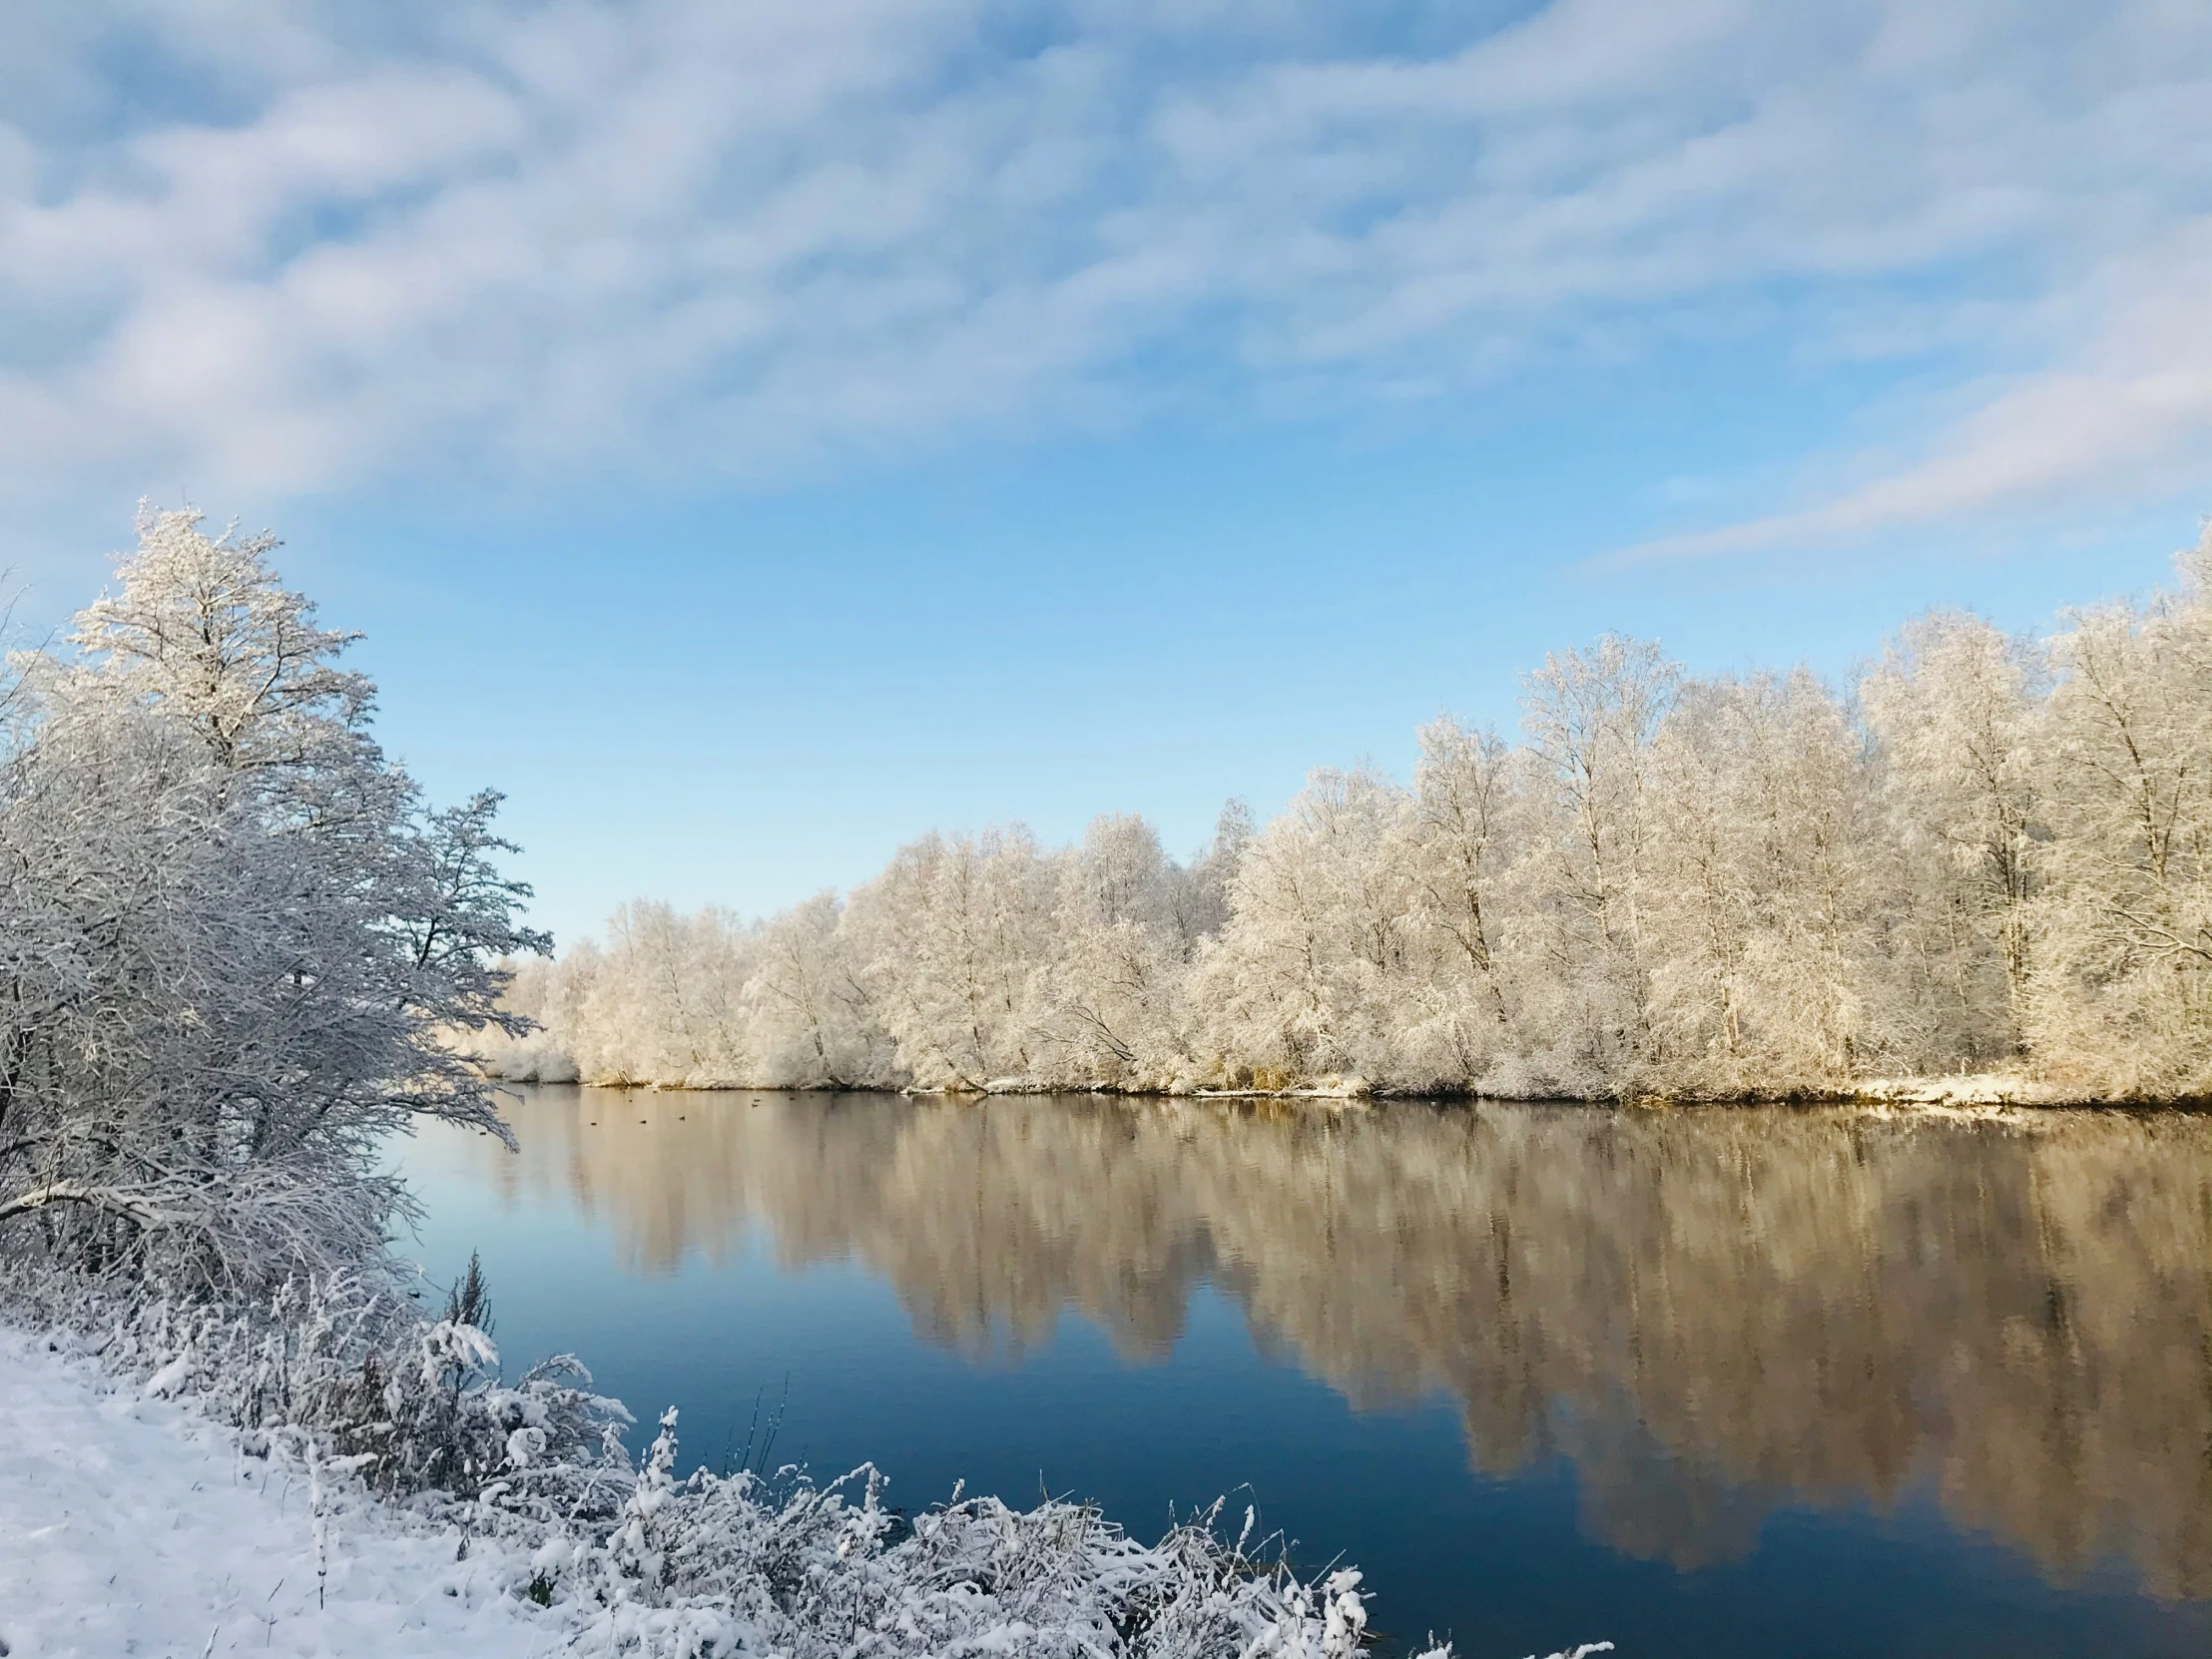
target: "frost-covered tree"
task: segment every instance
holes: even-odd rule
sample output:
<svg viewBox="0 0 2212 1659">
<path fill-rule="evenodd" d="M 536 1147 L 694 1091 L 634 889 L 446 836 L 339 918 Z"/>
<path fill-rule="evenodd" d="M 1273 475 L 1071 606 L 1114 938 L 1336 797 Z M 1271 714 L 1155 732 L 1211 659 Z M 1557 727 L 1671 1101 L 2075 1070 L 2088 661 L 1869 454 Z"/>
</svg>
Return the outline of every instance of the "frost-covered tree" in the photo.
<svg viewBox="0 0 2212 1659">
<path fill-rule="evenodd" d="M 1656 1055 L 1651 1017 L 1650 955 L 1644 928 L 1652 747 L 1681 675 L 1656 644 L 1607 635 L 1589 649 L 1553 654 L 1523 681 L 1523 725 L 1538 782 L 1534 797 L 1547 868 L 1537 877 L 1543 900 L 1532 916 L 1531 1017 L 1551 1033 L 1554 1071 L 1565 1081 L 1595 1088 L 1639 1080 Z"/>
<path fill-rule="evenodd" d="M 1166 873 L 1170 909 L 1179 948 L 1186 962 L 1195 956 L 1204 941 L 1220 933 L 1229 916 L 1229 889 L 1244 851 L 1256 832 L 1251 810 L 1242 799 L 1231 799 L 1220 812 L 1212 840 L 1186 865 L 1172 866 Z"/>
<path fill-rule="evenodd" d="M 2074 614 L 2052 645 L 2060 675 L 2049 702 L 2040 774 L 2040 803 L 2051 838 L 2040 854 L 2044 885 L 2033 901 L 2033 953 L 2025 1028 L 2030 1054 L 2054 1074 L 2101 1091 L 2151 1097 L 2212 1094 L 2212 530 L 2181 561 L 2182 589 L 2144 606 L 2120 604 Z"/>
<path fill-rule="evenodd" d="M 1165 857 L 1153 829 L 1136 818 L 1100 819 L 1077 848 L 1043 851 L 1020 827 L 976 836 L 927 836 L 900 849 L 882 875 L 844 900 L 823 893 L 758 925 L 717 910 L 686 918 L 645 900 L 619 908 L 603 942 L 585 941 L 543 972 L 523 968 L 508 999 L 516 1012 L 547 1024 L 547 1037 L 477 1043 L 477 1058 L 495 1074 L 520 1080 L 576 1077 L 599 1083 L 979 1089 L 996 1084 L 1179 1088 L 1209 1079 L 1194 1050 L 1188 988 L 1192 961 L 1227 916 L 1229 886 L 1252 830 L 1248 811 L 1232 802 L 1210 845 L 1185 866 Z"/>
<path fill-rule="evenodd" d="M 1517 902 L 1513 867 L 1525 855 L 1528 818 L 1521 758 L 1491 729 L 1471 730 L 1445 716 L 1421 728 L 1411 815 L 1399 834 L 1411 884 L 1412 920 L 1426 969 L 1407 1032 L 1409 1043 L 1438 1049 L 1427 1068 L 1463 1084 L 1485 1077 L 1507 1055 L 1516 1040 L 1511 997 L 1516 992 L 1506 933 Z"/>
<path fill-rule="evenodd" d="M 1802 669 L 1790 676 L 1689 683 L 1683 687 L 1655 744 L 1645 928 L 1653 966 L 1653 1018 L 1663 1074 L 1671 1085 L 1724 1092 L 1811 1089 L 1849 1084 L 1887 1051 L 1880 999 L 1883 882 L 1895 873 L 1882 859 L 1866 747 L 1843 708 Z"/>
<path fill-rule="evenodd" d="M 279 544 L 272 534 L 208 536 L 200 511 L 140 509 L 138 549 L 118 567 L 116 586 L 81 613 L 71 637 L 79 659 L 64 667 L 85 694 L 97 689 L 141 703 L 192 732 L 227 772 L 276 774 L 272 787 L 288 794 L 303 780 L 320 777 L 331 783 L 375 771 L 376 754 L 366 732 L 374 688 L 366 676 L 337 667 L 337 658 L 360 636 L 321 628 L 312 602 L 282 586 L 267 560 Z"/>
<path fill-rule="evenodd" d="M 759 930 L 712 906 L 688 917 L 663 902 L 640 900 L 621 906 L 608 924 L 606 945 L 593 957 L 593 993 L 581 1009 L 574 1053 L 586 1076 L 604 1082 L 722 1086 L 750 1081 L 753 1055 L 740 1000 L 758 955 Z"/>
<path fill-rule="evenodd" d="M 753 1066 L 749 1080 L 777 1087 L 878 1087 L 898 1081 L 891 1041 L 875 1016 L 873 1000 L 841 923 L 844 905 L 834 893 L 820 893 L 772 919 L 760 932 L 754 968 L 742 994 Z"/>
<path fill-rule="evenodd" d="M 1392 1013 L 1411 969 L 1412 887 L 1398 849 L 1413 808 L 1406 792 L 1371 770 L 1317 772 L 1287 812 L 1246 845 L 1230 888 L 1229 921 L 1201 964 L 1198 990 L 1208 1009 L 1211 1046 L 1224 1073 L 1264 1084 L 1333 1076 L 1365 1079 L 1390 1074 L 1396 1035 Z"/>
<path fill-rule="evenodd" d="M 480 1033 L 467 1045 L 473 1061 L 490 1075 L 517 1082 L 573 1083 L 581 1076 L 574 1052 L 600 953 L 595 943 L 586 938 L 557 960 L 530 958 L 500 964 L 510 977 L 501 999 L 504 1009 L 531 1022 L 532 1029 L 513 1035 L 493 1028 Z"/>
<path fill-rule="evenodd" d="M 1969 614 L 1937 612 L 1909 623 L 1860 687 L 1871 730 L 1881 746 L 1883 796 L 1906 854 L 1906 899 L 1912 910 L 1907 947 L 1923 988 L 1949 1028 L 1935 1040 L 1966 1062 L 1997 1061 L 2017 1053 L 2030 966 L 2028 905 L 2036 889 L 2039 826 L 2037 781 L 2031 763 L 2033 732 L 2048 671 L 2039 648 Z"/>
<path fill-rule="evenodd" d="M 1067 1082 L 1160 1083 L 1191 1071 L 1180 992 L 1186 955 L 1174 870 L 1151 827 L 1135 817 L 1106 817 L 1095 820 L 1072 855 L 1061 859 L 1052 934 L 1054 942 L 1044 988 L 1052 1070 Z"/>
<path fill-rule="evenodd" d="M 900 850 L 885 874 L 853 896 L 848 914 L 879 1016 L 895 1043 L 900 1066 L 921 1085 L 983 1088 L 995 1081 L 1033 1076 L 1049 1047 L 1045 974 L 1057 879 L 1027 831 L 1017 827 L 976 835 L 930 836 Z"/>
<path fill-rule="evenodd" d="M 333 665 L 349 637 L 314 626 L 312 606 L 282 587 L 267 562 L 272 540 L 207 536 L 194 513 L 142 514 L 140 551 L 120 564 L 116 591 L 79 617 L 73 656 L 18 659 L 23 692 L 0 776 L 0 1248 L 42 1248 L 100 1262 L 158 1249 L 172 1268 L 235 1281 L 373 1260 L 402 1197 L 379 1171 L 381 1140 L 416 1117 L 431 1116 L 503 1135 L 489 1084 L 453 1048 L 453 1032 L 524 1030 L 528 1021 L 499 1001 L 507 979 L 492 958 L 549 944 L 514 918 L 529 889 L 499 876 L 491 794 L 445 814 L 424 810 L 412 783 L 369 739 L 370 685 Z"/>
</svg>

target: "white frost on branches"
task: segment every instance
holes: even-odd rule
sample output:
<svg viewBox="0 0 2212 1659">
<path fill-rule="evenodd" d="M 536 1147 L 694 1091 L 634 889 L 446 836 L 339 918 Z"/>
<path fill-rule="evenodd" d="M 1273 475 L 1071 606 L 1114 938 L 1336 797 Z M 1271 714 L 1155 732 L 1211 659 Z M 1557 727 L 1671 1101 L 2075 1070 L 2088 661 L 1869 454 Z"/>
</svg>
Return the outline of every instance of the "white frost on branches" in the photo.
<svg viewBox="0 0 2212 1659">
<path fill-rule="evenodd" d="M 451 1031 L 526 1032 L 527 1021 L 500 1006 L 505 957 L 549 944 L 514 919 L 526 889 L 497 874 L 496 795 L 435 812 L 369 737 L 372 686 L 336 664 L 351 637 L 316 626 L 312 605 L 282 587 L 267 563 L 271 539 L 208 535 L 195 512 L 148 512 L 114 589 L 79 617 L 71 653 L 13 658 L 6 727 L 0 734 L 0 1250 L 38 1250 L 98 1266 L 128 1260 L 240 1290 L 376 1256 L 405 1199 L 378 1170 L 377 1143 L 408 1120 L 426 1115 L 504 1135 L 488 1084 L 449 1049 Z"/>
<path fill-rule="evenodd" d="M 485 1064 L 509 1077 L 689 1086 L 1318 1090 L 1719 1098 L 1845 1093 L 1963 1073 L 2073 1099 L 2212 1095 L 2212 540 L 2183 557 L 2178 591 L 2069 615 L 2053 638 L 2015 638 L 1968 614 L 1919 618 L 1842 694 L 1805 671 L 1689 680 L 1652 644 L 1612 637 L 1549 658 L 1524 680 L 1522 744 L 1445 719 L 1425 728 L 1410 788 L 1372 771 L 1324 772 L 1263 830 L 1234 807 L 1208 849 L 1178 865 L 1140 820 L 1103 817 L 1074 848 L 1042 847 L 1022 829 L 922 837 L 848 898 L 826 893 L 763 924 L 640 901 L 619 913 L 604 942 L 519 971 L 509 1004 L 545 1023 L 544 1035 L 479 1044 Z"/>
</svg>

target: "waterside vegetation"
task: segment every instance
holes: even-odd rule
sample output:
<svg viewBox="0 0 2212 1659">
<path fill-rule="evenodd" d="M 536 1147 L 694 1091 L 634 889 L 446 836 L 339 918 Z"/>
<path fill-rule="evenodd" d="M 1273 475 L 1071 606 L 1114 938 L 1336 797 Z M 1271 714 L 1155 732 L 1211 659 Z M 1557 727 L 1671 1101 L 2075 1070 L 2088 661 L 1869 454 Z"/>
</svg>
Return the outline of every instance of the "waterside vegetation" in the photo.
<svg viewBox="0 0 2212 1659">
<path fill-rule="evenodd" d="M 519 969 L 506 1006 L 544 1030 L 476 1045 L 485 1066 L 509 1078 L 653 1086 L 1475 1094 L 1503 1097 L 1872 1098 L 2168 1101 L 2212 1094 L 2212 532 L 2163 594 L 2068 612 L 2045 638 L 2015 637 L 1973 614 L 1935 612 L 1909 623 L 1846 688 L 1805 671 L 1693 679 L 1652 643 L 1614 637 L 1548 657 L 1522 680 L 1520 742 L 1443 717 L 1423 730 L 1409 787 L 1370 769 L 1322 772 L 1264 828 L 1233 803 L 1208 848 L 1179 864 L 1141 819 L 1105 816 L 1072 847 L 1043 847 L 1022 828 L 922 836 L 849 896 L 825 892 L 765 921 L 641 900 L 618 910 L 603 939 Z"/>
</svg>

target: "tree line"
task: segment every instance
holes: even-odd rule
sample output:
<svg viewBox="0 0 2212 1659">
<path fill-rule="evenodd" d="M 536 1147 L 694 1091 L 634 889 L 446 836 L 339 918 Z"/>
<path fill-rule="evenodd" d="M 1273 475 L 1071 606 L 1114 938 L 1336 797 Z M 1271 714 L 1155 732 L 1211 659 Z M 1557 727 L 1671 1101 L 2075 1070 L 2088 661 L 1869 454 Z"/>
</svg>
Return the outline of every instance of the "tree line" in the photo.
<svg viewBox="0 0 2212 1659">
<path fill-rule="evenodd" d="M 544 1024 L 537 1038 L 485 1043 L 484 1062 L 505 1076 L 690 1086 L 1343 1090 L 1523 1096 L 1736 1098 L 1853 1092 L 1884 1080 L 1970 1075 L 2070 1098 L 2168 1099 L 2212 1093 L 2212 534 L 2179 558 L 2175 589 L 2068 612 L 2045 637 L 2012 636 L 1975 614 L 1935 611 L 1908 624 L 1844 687 L 1805 670 L 1691 678 L 1654 644 L 1612 636 L 1550 657 L 1522 679 L 1519 741 L 1445 717 L 1423 729 L 1409 785 L 1369 768 L 1322 771 L 1264 828 L 1233 803 L 1208 848 L 1178 863 L 1140 819 L 1101 817 L 1074 847 L 1043 847 L 1021 827 L 920 837 L 850 895 L 823 893 L 765 921 L 638 900 L 617 911 L 604 937 L 519 971 L 507 1006 Z"/>
</svg>

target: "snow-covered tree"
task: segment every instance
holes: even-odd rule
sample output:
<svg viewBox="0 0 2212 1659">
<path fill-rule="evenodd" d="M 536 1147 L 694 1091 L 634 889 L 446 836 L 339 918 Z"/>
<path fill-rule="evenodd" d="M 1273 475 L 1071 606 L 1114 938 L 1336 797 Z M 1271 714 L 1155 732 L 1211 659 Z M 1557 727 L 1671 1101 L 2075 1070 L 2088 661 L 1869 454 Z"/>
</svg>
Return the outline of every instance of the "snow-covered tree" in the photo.
<svg viewBox="0 0 2212 1659">
<path fill-rule="evenodd" d="M 1790 676 L 1689 683 L 1683 687 L 1655 745 L 1645 929 L 1652 962 L 1653 1017 L 1661 1075 L 1673 1086 L 1724 1092 L 1814 1089 L 1850 1084 L 1887 1048 L 1879 1001 L 1882 881 L 1894 873 L 1882 860 L 1866 748 L 1844 709 L 1802 669 Z"/>
<path fill-rule="evenodd" d="M 1096 819 L 1071 856 L 1058 860 L 1059 884 L 1051 933 L 1054 941 L 1043 987 L 1050 1070 L 1065 1082 L 1156 1083 L 1189 1069 L 1179 992 L 1186 957 L 1172 866 L 1151 827 L 1135 817 Z"/>
<path fill-rule="evenodd" d="M 2074 614 L 2052 645 L 2060 675 L 2048 708 L 2038 797 L 2051 838 L 2039 853 L 2044 885 L 2033 901 L 2032 963 L 2024 1033 L 2034 1059 L 2055 1074 L 2100 1092 L 2156 1097 L 2212 1094 L 2212 529 L 2181 562 L 2182 589 L 2143 606 L 2120 604 Z"/>
<path fill-rule="evenodd" d="M 606 944 L 592 959 L 593 991 L 579 1011 L 574 1054 L 585 1076 L 595 1081 L 715 1087 L 750 1081 L 754 1054 L 740 999 L 759 955 L 759 929 L 713 906 L 686 917 L 662 901 L 640 900 L 621 906 L 608 924 Z"/>
<path fill-rule="evenodd" d="M 1523 725 L 1538 783 L 1534 794 L 1545 867 L 1537 878 L 1544 899 L 1532 912 L 1531 1016 L 1547 1032 L 1556 1075 L 1592 1088 L 1640 1082 L 1655 1056 L 1651 1015 L 1650 954 L 1644 926 L 1653 745 L 1681 675 L 1656 644 L 1607 635 L 1589 649 L 1552 654 L 1523 681 Z"/>
<path fill-rule="evenodd" d="M 1421 729 L 1411 815 L 1399 834 L 1411 884 L 1413 933 L 1422 950 L 1423 982 L 1406 1017 L 1408 1043 L 1433 1050 L 1426 1066 L 1439 1080 L 1468 1085 L 1492 1073 L 1516 1043 L 1511 997 L 1518 991 L 1508 954 L 1507 927 L 1517 902 L 1513 868 L 1525 853 L 1528 816 L 1521 759 L 1492 729 L 1472 730 L 1444 716 Z"/>
<path fill-rule="evenodd" d="M 2040 650 L 1974 615 L 1937 612 L 1909 623 L 1860 687 L 1871 729 L 1881 745 L 1883 795 L 1907 856 L 1905 897 L 1911 909 L 1909 950 L 1927 994 L 1948 1028 L 1935 1041 L 1971 1063 L 2000 1060 L 2017 1053 L 2030 966 L 2028 904 L 2036 889 L 2039 827 L 2037 782 L 2031 766 L 2033 729 L 2047 672 Z"/>
<path fill-rule="evenodd" d="M 872 998 L 841 922 L 844 906 L 834 893 L 820 893 L 772 919 L 760 932 L 754 969 L 742 992 L 753 1068 L 749 1081 L 777 1087 L 880 1087 L 898 1081 L 890 1038 L 876 1018 Z"/>
<path fill-rule="evenodd" d="M 219 766 L 230 771 L 340 779 L 377 760 L 366 729 L 375 689 L 365 675 L 340 669 L 335 660 L 361 636 L 320 628 L 313 603 L 283 586 L 267 560 L 279 544 L 272 534 L 208 536 L 198 510 L 140 508 L 137 551 L 117 568 L 117 585 L 80 614 L 70 640 L 80 654 L 69 670 L 83 692 L 97 687 L 158 710 L 203 741 Z"/>
<path fill-rule="evenodd" d="M 1406 792 L 1372 771 L 1318 771 L 1287 812 L 1246 845 L 1229 890 L 1229 922 L 1201 960 L 1198 982 L 1217 1068 L 1230 1079 L 1273 1083 L 1331 1077 L 1367 1080 L 1393 1073 L 1394 1011 L 1412 966 L 1412 883 L 1399 852 L 1413 806 Z"/>
<path fill-rule="evenodd" d="M 1219 814 L 1213 838 L 1187 865 L 1171 866 L 1166 873 L 1170 909 L 1179 950 L 1186 962 L 1194 957 L 1205 940 L 1217 935 L 1229 920 L 1229 889 L 1244 851 L 1256 831 L 1249 804 L 1240 799 L 1231 799 Z"/>
<path fill-rule="evenodd" d="M 1045 972 L 1057 879 L 1026 830 L 1017 827 L 975 835 L 929 836 L 900 850 L 882 877 L 854 894 L 846 915 L 878 1015 L 895 1042 L 899 1066 L 920 1085 L 983 1088 L 996 1080 L 1033 1077 L 1048 1049 Z"/>
<path fill-rule="evenodd" d="M 492 958 L 550 944 L 514 918 L 529 889 L 498 875 L 493 794 L 444 814 L 423 809 L 413 784 L 369 739 L 370 685 L 333 665 L 349 637 L 314 626 L 312 606 L 282 587 L 267 562 L 273 540 L 206 536 L 193 513 L 142 514 L 140 551 L 120 564 L 117 591 L 79 617 L 72 657 L 20 659 L 23 695 L 0 774 L 0 1247 L 40 1246 L 103 1261 L 158 1247 L 174 1267 L 234 1281 L 373 1259 L 403 1198 L 380 1170 L 380 1140 L 415 1117 L 433 1116 L 503 1135 L 490 1087 L 451 1044 L 453 1032 L 525 1029 L 526 1019 L 499 1003 L 507 978 Z"/>
</svg>

